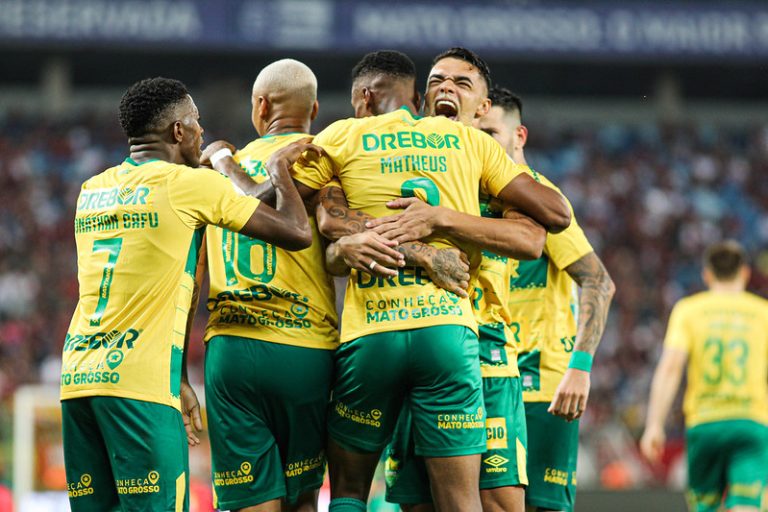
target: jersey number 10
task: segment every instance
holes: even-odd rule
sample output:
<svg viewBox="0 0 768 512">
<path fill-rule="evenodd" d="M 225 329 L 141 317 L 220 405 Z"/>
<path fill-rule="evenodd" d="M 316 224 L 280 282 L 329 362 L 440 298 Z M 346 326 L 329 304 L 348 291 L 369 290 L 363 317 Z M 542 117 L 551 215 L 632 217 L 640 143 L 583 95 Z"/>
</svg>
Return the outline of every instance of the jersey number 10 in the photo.
<svg viewBox="0 0 768 512">
<path fill-rule="evenodd" d="M 238 279 L 235 270 L 245 279 L 266 283 L 272 280 L 276 271 L 276 249 L 272 244 L 221 228 L 223 233 L 222 240 L 222 249 L 227 286 L 237 285 Z M 252 268 L 251 254 L 254 247 L 258 248 L 262 257 L 262 267 L 260 272 L 256 272 Z"/>
</svg>

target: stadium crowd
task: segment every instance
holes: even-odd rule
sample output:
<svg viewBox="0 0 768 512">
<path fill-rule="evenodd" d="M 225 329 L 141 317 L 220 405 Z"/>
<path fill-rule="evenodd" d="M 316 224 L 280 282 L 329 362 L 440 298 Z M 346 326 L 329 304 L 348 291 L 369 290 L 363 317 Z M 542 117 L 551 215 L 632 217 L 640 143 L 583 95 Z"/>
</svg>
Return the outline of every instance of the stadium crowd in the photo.
<svg viewBox="0 0 768 512">
<path fill-rule="evenodd" d="M 587 476 L 580 484 L 596 483 L 615 488 L 649 483 L 650 475 L 642 464 L 615 466 L 635 451 L 635 440 L 641 432 L 652 369 L 658 355 L 668 315 L 673 303 L 684 294 L 700 289 L 700 256 L 706 245 L 725 236 L 740 240 L 750 252 L 754 269 L 750 289 L 765 296 L 768 292 L 768 180 L 762 178 L 768 170 L 768 126 L 737 130 L 704 125 L 580 126 L 549 126 L 529 122 L 528 158 L 533 167 L 558 183 L 574 205 L 578 220 L 618 286 L 604 339 L 597 353 L 590 402 L 581 430 L 584 447 L 581 463 Z M 0 119 L 0 411 L 6 423 L 14 390 L 20 385 L 40 382 L 58 384 L 62 342 L 78 296 L 73 228 L 74 203 L 82 180 L 124 159 L 128 152 L 115 116 L 84 115 L 65 121 L 53 121 L 13 112 Z M 202 331 L 206 315 L 198 315 L 190 359 L 202 381 Z M 677 416 L 670 442 L 672 452 L 681 447 L 682 418 Z M 0 460 L 0 481 L 9 478 L 8 461 Z M 221 135 L 239 141 L 248 136 L 205 133 L 209 141 Z M 0 424 L 0 433 L 8 443 L 10 424 Z"/>
</svg>

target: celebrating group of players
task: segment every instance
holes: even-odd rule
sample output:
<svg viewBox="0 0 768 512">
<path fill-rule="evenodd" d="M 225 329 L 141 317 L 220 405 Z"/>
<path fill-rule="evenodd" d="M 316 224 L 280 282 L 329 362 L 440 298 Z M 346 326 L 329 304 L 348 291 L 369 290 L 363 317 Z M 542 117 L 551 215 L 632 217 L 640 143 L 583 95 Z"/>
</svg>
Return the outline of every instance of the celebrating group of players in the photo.
<svg viewBox="0 0 768 512">
<path fill-rule="evenodd" d="M 74 511 L 141 510 L 187 510 L 187 444 L 197 444 L 202 422 L 197 399 L 186 378 L 185 348 L 201 279 L 208 273 L 205 385 L 215 498 L 220 509 L 251 511 L 312 511 L 328 464 L 333 512 L 364 510 L 376 465 L 386 455 L 387 498 L 406 510 L 483 511 L 573 510 L 579 421 L 587 402 L 592 358 L 603 331 L 614 285 L 573 217 L 569 203 L 546 178 L 526 166 L 523 151 L 527 136 L 520 100 L 505 89 L 492 87 L 488 65 L 469 49 L 453 48 L 434 58 L 422 103 L 413 62 L 399 51 L 376 51 L 365 56 L 353 69 L 351 99 L 356 118 L 337 121 L 309 141 L 310 126 L 318 111 L 316 77 L 306 65 L 290 59 L 271 63 L 258 74 L 252 90 L 252 123 L 260 137 L 239 150 L 220 140 L 201 150 L 203 132 L 195 104 L 182 83 L 158 77 L 130 86 L 120 103 L 120 122 L 130 142 L 130 158 L 83 183 L 75 218 L 81 296 L 64 345 L 61 388 L 65 458 L 70 503 Z M 332 276 L 350 273 L 339 330 Z"/>
</svg>

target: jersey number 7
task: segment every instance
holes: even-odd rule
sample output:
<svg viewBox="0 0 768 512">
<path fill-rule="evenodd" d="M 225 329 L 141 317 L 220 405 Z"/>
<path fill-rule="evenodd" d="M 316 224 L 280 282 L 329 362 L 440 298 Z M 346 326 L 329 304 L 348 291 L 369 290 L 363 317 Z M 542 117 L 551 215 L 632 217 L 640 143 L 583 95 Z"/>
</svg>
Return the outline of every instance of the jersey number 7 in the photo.
<svg viewBox="0 0 768 512">
<path fill-rule="evenodd" d="M 90 325 L 94 327 L 100 325 L 108 300 L 116 263 L 122 247 L 123 238 L 112 238 L 114 239 L 94 240 L 92 253 L 103 252 L 108 252 L 108 258 L 103 270 L 102 279 L 99 286 L 98 299 L 97 305 L 95 311 L 90 320 Z"/>
</svg>

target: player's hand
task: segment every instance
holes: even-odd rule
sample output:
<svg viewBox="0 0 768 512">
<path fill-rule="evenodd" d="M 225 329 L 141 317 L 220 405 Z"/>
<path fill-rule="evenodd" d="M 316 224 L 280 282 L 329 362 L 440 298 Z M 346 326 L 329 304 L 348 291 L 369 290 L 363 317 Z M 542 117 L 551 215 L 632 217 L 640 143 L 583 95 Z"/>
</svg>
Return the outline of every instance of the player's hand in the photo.
<svg viewBox="0 0 768 512">
<path fill-rule="evenodd" d="M 590 387 L 590 373 L 580 370 L 568 367 L 556 390 L 548 411 L 550 413 L 570 421 L 580 418 L 586 408 Z"/>
<path fill-rule="evenodd" d="M 336 242 L 339 252 L 348 267 L 380 277 L 393 277 L 398 275 L 397 267 L 405 266 L 404 256 L 395 249 L 398 244 L 379 235 L 372 231 L 367 231 L 342 237 Z"/>
<path fill-rule="evenodd" d="M 218 140 L 213 142 L 206 146 L 201 155 L 200 160 L 200 165 L 208 167 L 212 167 L 210 160 L 211 156 L 217 151 L 221 149 L 227 148 L 234 154 L 236 150 L 235 146 L 226 141 L 222 140 Z"/>
<path fill-rule="evenodd" d="M 640 451 L 650 462 L 657 463 L 661 458 L 666 440 L 666 436 L 663 427 L 651 425 L 653 426 L 648 426 L 647 425 L 640 442 Z"/>
<path fill-rule="evenodd" d="M 366 227 L 389 239 L 402 243 L 421 239 L 434 233 L 442 208 L 432 206 L 415 197 L 401 198 L 386 203 L 387 207 L 394 209 L 404 209 L 403 212 L 370 220 L 366 223 Z"/>
<path fill-rule="evenodd" d="M 188 439 L 188 445 L 193 446 L 199 445 L 200 441 L 195 432 L 201 432 L 203 428 L 203 424 L 200 405 L 195 392 L 189 383 L 182 379 L 180 391 L 181 409 L 183 420 Z"/>
<path fill-rule="evenodd" d="M 307 164 L 310 160 L 326 155 L 326 152 L 321 147 L 311 143 L 313 137 L 306 137 L 290 144 L 280 149 L 272 154 L 267 162 L 266 167 L 272 178 L 276 173 L 280 173 L 290 169 L 294 163 Z"/>
<path fill-rule="evenodd" d="M 427 259 L 423 265 L 433 283 L 439 287 L 454 293 L 463 298 L 468 298 L 467 290 L 469 286 L 470 275 L 469 274 L 469 262 L 465 254 L 460 250 L 456 248 L 435 249 L 433 256 Z"/>
</svg>

